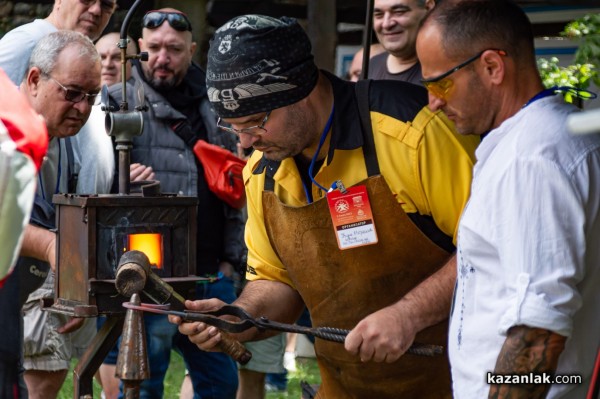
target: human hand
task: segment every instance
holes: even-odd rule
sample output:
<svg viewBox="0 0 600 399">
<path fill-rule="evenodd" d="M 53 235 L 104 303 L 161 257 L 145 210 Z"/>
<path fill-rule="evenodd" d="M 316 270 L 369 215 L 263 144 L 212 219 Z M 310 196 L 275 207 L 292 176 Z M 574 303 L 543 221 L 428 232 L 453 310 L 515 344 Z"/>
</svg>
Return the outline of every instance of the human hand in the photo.
<svg viewBox="0 0 600 399">
<path fill-rule="evenodd" d="M 373 313 L 361 320 L 351 332 L 346 337 L 344 346 L 347 351 L 355 355 L 359 355 L 362 362 L 366 362 L 370 361 L 391 363 L 397 361 L 413 343 L 417 331 L 412 322 L 412 318 L 408 315 L 404 315 L 401 309 L 391 306 L 382 309 Z"/>
<path fill-rule="evenodd" d="M 58 333 L 63 334 L 69 333 L 78 330 L 82 326 L 84 322 L 84 318 L 80 318 L 76 317 L 75 318 L 71 318 L 67 323 L 59 327 L 57 330 Z"/>
<path fill-rule="evenodd" d="M 155 177 L 155 175 L 152 168 L 138 163 L 134 163 L 130 165 L 130 181 L 134 181 L 153 180 Z"/>
<path fill-rule="evenodd" d="M 169 321 L 174 324 L 177 324 L 179 330 L 183 335 L 187 335 L 191 342 L 195 344 L 202 350 L 209 352 L 216 352 L 221 351 L 218 345 L 222 338 L 219 330 L 215 327 L 202 322 L 183 322 L 181 317 L 169 315 Z M 213 299 L 192 301 L 186 300 L 185 305 L 187 309 L 204 312 L 214 311 L 227 304 L 217 298 L 211 298 Z"/>
</svg>

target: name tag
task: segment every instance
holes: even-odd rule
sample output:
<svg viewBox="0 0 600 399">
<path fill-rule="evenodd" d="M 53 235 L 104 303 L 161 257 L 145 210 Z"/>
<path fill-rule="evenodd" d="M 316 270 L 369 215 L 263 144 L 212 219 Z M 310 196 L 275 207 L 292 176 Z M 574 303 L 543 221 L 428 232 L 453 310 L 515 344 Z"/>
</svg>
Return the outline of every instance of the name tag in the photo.
<svg viewBox="0 0 600 399">
<path fill-rule="evenodd" d="M 330 213 L 339 248 L 342 250 L 362 246 L 374 244 L 378 242 L 376 231 L 366 187 L 365 185 L 351 187 L 341 191 L 337 190 L 327 193 L 327 199 Z"/>
</svg>

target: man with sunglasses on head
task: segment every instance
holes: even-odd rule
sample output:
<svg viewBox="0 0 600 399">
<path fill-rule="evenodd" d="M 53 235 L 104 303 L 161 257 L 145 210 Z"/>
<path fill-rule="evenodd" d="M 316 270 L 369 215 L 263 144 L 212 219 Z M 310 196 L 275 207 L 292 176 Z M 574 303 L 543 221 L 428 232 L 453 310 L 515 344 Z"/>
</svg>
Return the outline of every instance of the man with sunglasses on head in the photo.
<svg viewBox="0 0 600 399">
<path fill-rule="evenodd" d="M 74 160 L 68 150 L 65 139 L 78 133 L 87 120 L 100 87 L 100 59 L 92 42 L 84 35 L 71 31 L 59 31 L 50 34 L 41 39 L 32 51 L 27 72 L 20 85 L 20 90 L 25 96 L 34 110 L 44 117 L 50 139 L 48 152 L 40 170 L 35 206 L 49 216 L 38 224 L 29 223 L 25 231 L 21 256 L 47 262 L 53 271 L 55 260 L 55 233 L 50 231 L 54 226 L 51 203 L 53 194 L 61 192 L 70 192 L 69 185 L 73 185 Z M 53 296 L 54 280 L 50 272 L 43 286 L 28 297 L 24 306 L 25 328 L 24 356 L 25 380 L 30 399 L 56 397 L 70 366 L 72 337 L 68 333 L 68 317 L 42 311 L 39 307 L 40 298 Z M 20 267 L 30 264 L 25 261 Z"/>
<path fill-rule="evenodd" d="M 449 331 L 449 350 L 455 398 L 585 398 L 592 378 L 600 334 L 600 245 L 600 135 L 574 136 L 567 130 L 567 117 L 578 111 L 575 106 L 566 103 L 556 87 L 545 89 L 537 69 L 531 25 L 524 11 L 513 1 L 466 0 L 439 4 L 427 18 L 418 35 L 417 49 L 422 65 L 424 82 L 430 93 L 430 108 L 445 111 L 462 135 L 485 136 L 478 148 L 470 199 L 461 217 L 458 232 L 457 281 Z"/>
<path fill-rule="evenodd" d="M 454 284 L 452 266 L 441 268 L 452 255 L 457 221 L 468 196 L 474 149 L 480 139 L 459 137 L 443 114 L 431 112 L 428 108 L 425 88 L 402 81 L 344 81 L 316 67 L 307 35 L 295 19 L 248 15 L 231 20 L 216 31 L 208 53 L 207 81 L 208 95 L 220 119 L 221 129 L 238 134 L 242 146 L 255 148 L 243 172 L 249 209 L 245 235 L 248 251 L 247 284 L 235 303 L 255 317 L 264 316 L 276 322 L 293 323 L 307 305 L 314 326 L 351 329 L 343 344 L 316 338 L 315 349 L 321 373 L 320 398 L 450 398 L 450 377 L 446 357 L 423 357 L 405 353 L 414 341 L 445 346 L 451 295 Z M 203 323 L 181 323 L 178 329 L 204 350 L 216 350 L 221 336 L 216 328 Z M 253 329 L 232 336 L 244 341 L 263 339 L 275 333 Z M 188 308 L 203 311 L 220 307 L 221 301 L 186 301 Z"/>
<path fill-rule="evenodd" d="M 207 96 L 204 71 L 191 61 L 197 45 L 192 40 L 192 27 L 186 15 L 176 9 L 167 8 L 148 12 L 143 18 L 142 36 L 139 40 L 140 50 L 148 52 L 148 62 L 134 62 L 127 92 L 129 104 L 137 104 L 135 85 L 143 85 L 146 105 L 150 109 L 143 113 L 144 125 L 142 135 L 134 137 L 130 162 L 139 164 L 139 170 L 131 170 L 132 181 L 145 179 L 153 173 L 164 191 L 198 198 L 198 209 L 196 255 L 197 261 L 196 274 L 200 276 L 215 276 L 217 281 L 197 284 L 196 297 L 201 298 L 218 298 L 230 302 L 236 298 L 231 273 L 241 265 L 244 253 L 243 238 L 243 219 L 241 211 L 231 208 L 210 191 L 205 180 L 202 167 L 191 149 L 200 138 L 235 152 L 237 139 L 234 135 L 224 134 L 217 129 L 216 116 L 211 109 Z M 151 378 L 140 384 L 143 398 L 162 398 L 164 378 L 167 370 L 172 348 L 183 356 L 193 384 L 196 398 L 235 398 L 238 383 L 236 363 L 226 354 L 203 352 L 178 332 L 176 326 L 170 324 L 165 316 L 149 315 L 144 316 Z M 109 89 L 110 98 L 117 104 L 121 101 L 122 89 L 117 85 Z"/>
</svg>

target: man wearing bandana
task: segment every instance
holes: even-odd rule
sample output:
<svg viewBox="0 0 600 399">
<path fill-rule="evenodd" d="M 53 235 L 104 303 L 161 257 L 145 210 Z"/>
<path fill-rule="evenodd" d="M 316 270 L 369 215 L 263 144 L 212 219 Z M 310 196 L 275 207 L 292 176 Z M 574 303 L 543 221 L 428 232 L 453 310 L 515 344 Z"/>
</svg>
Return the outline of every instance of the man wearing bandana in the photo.
<svg viewBox="0 0 600 399">
<path fill-rule="evenodd" d="M 315 66 L 308 36 L 294 19 L 249 15 L 233 19 L 216 31 L 208 53 L 207 86 L 209 100 L 221 119 L 218 123 L 223 130 L 238 134 L 242 145 L 255 150 L 244 171 L 249 214 L 244 235 L 248 249 L 247 285 L 234 304 L 254 315 L 285 323 L 294 323 L 306 303 L 314 325 L 350 329 L 344 345 L 316 338 L 315 349 L 322 379 L 317 398 L 391 398 L 408 397 L 435 398 L 450 397 L 450 381 L 447 358 L 404 354 L 414 342 L 445 345 L 449 309 L 455 279 L 454 242 L 458 218 L 468 197 L 474 150 L 479 140 L 457 135 L 444 115 L 427 109 L 427 94 L 423 88 L 406 82 L 379 81 L 356 83 L 343 81 Z M 216 328 L 200 323 L 181 323 L 178 329 L 203 350 L 214 350 L 222 336 Z M 252 329 L 234 336 L 242 341 L 257 340 L 274 334 Z M 187 302 L 189 308 L 206 311 L 223 305 L 219 300 Z"/>
</svg>

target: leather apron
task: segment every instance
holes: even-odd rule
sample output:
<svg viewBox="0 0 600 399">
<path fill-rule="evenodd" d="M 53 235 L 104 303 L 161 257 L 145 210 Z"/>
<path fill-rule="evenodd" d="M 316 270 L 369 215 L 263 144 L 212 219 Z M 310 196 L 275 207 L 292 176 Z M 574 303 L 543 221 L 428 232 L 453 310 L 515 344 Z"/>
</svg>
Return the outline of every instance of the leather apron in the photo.
<svg viewBox="0 0 600 399">
<path fill-rule="evenodd" d="M 378 175 L 370 177 L 361 183 L 366 185 L 373 213 L 378 239 L 377 244 L 342 250 L 338 248 L 326 199 L 321 199 L 302 207 L 291 207 L 283 204 L 272 191 L 263 191 L 263 206 L 267 232 L 274 249 L 287 269 L 294 284 L 309 309 L 313 325 L 351 329 L 364 317 L 397 301 L 414 287 L 445 264 L 450 255 L 432 242 L 413 224 L 393 195 L 383 177 Z M 451 398 L 451 386 L 448 360 L 446 356 L 428 357 L 406 354 L 394 363 L 362 363 L 359 358 L 348 353 L 340 343 L 329 342 L 316 338 L 315 349 L 322 379 L 317 398 L 337 399 L 348 398 L 382 399 L 415 398 Z M 416 336 L 415 342 L 447 346 L 447 320 L 422 331 Z"/>
</svg>

